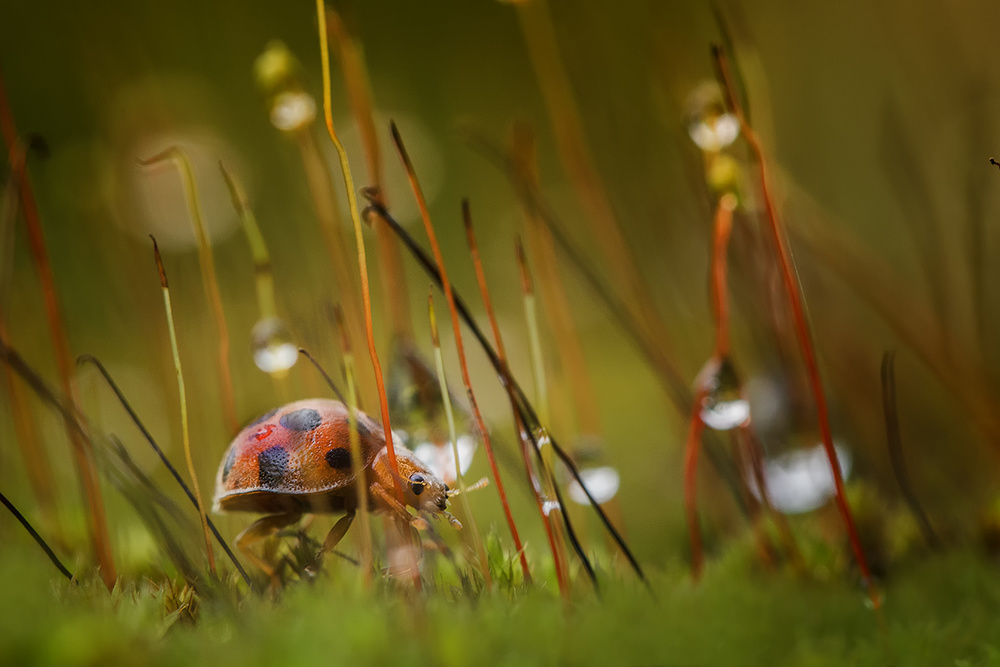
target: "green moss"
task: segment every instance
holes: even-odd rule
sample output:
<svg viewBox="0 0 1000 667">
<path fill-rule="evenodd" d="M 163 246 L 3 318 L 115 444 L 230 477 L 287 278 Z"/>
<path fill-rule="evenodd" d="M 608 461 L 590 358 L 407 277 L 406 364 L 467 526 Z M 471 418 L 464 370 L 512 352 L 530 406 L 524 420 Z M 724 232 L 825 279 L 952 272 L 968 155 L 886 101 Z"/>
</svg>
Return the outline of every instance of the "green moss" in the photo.
<svg viewBox="0 0 1000 667">
<path fill-rule="evenodd" d="M 402 588 L 365 591 L 345 568 L 330 568 L 312 584 L 291 585 L 276 601 L 249 596 L 235 603 L 223 597 L 202 596 L 196 623 L 179 622 L 168 613 L 168 591 L 154 584 L 127 585 L 108 594 L 95 577 L 76 585 L 51 580 L 46 566 L 28 553 L 11 553 L 0 565 L 7 587 L 6 604 L 0 612 L 0 663 L 68 665 L 211 665 L 404 664 L 414 667 L 425 665 L 765 665 L 995 665 L 1000 652 L 1000 587 L 996 565 L 973 553 L 954 552 L 921 560 L 895 573 L 885 586 L 883 621 L 867 606 L 863 591 L 836 579 L 821 583 L 784 571 L 762 572 L 734 548 L 707 569 L 705 580 L 695 587 L 680 566 L 653 573 L 653 596 L 631 579 L 606 580 L 600 597 L 589 593 L 583 581 L 572 602 L 564 605 L 553 587 L 487 592 L 472 598 L 453 588 L 437 587 L 419 595 Z"/>
</svg>

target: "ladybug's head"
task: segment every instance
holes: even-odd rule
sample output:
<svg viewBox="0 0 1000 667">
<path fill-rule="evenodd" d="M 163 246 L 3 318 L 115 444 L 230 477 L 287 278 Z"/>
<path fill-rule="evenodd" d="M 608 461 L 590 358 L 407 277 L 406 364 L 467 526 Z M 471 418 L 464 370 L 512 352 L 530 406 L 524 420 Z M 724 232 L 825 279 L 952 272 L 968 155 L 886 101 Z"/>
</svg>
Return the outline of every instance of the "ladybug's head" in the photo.
<svg viewBox="0 0 1000 667">
<path fill-rule="evenodd" d="M 442 480 L 432 472 L 410 451 L 398 445 L 395 449 L 397 465 L 405 503 L 420 511 L 435 514 L 444 514 L 456 529 L 461 529 L 461 524 L 447 512 L 448 497 L 453 494 Z M 384 449 L 375 465 L 376 471 L 383 470 L 385 475 L 391 475 L 387 453 Z M 382 484 L 388 489 L 392 488 L 391 477 Z"/>
</svg>

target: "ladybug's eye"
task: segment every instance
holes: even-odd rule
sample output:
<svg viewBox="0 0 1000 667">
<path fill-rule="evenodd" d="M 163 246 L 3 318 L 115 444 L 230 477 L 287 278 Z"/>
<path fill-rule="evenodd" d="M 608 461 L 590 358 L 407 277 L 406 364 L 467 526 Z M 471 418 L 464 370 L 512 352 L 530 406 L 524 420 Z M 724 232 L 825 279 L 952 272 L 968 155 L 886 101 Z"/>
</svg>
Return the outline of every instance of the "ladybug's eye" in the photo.
<svg viewBox="0 0 1000 667">
<path fill-rule="evenodd" d="M 426 484 L 425 479 L 422 474 L 416 473 L 409 478 L 409 480 L 412 492 L 418 496 L 423 492 Z"/>
</svg>

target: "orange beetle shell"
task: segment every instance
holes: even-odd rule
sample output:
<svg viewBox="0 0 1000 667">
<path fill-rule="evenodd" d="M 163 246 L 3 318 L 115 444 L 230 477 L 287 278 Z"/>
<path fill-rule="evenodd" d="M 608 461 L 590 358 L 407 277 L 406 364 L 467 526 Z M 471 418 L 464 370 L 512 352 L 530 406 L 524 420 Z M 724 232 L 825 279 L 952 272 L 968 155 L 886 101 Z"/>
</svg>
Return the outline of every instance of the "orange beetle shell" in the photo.
<svg viewBox="0 0 1000 667">
<path fill-rule="evenodd" d="M 266 413 L 244 428 L 231 443 L 217 474 L 214 511 L 297 512 L 341 511 L 354 505 L 354 476 L 350 450 L 350 427 L 347 408 L 337 400 L 309 399 L 294 402 Z M 385 446 L 382 427 L 362 412 L 357 412 L 362 459 L 361 470 L 370 470 L 373 460 Z"/>
</svg>

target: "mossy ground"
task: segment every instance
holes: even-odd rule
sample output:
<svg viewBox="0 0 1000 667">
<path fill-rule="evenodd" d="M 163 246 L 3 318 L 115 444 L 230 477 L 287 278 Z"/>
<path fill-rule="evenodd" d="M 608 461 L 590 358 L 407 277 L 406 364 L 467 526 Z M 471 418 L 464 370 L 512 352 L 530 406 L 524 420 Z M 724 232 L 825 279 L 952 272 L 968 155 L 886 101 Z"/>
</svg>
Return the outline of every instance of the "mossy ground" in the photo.
<svg viewBox="0 0 1000 667">
<path fill-rule="evenodd" d="M 231 591 L 200 594 L 194 618 L 176 610 L 178 592 L 147 581 L 124 583 L 109 595 L 95 576 L 73 585 L 54 576 L 48 563 L 29 550 L 6 551 L 0 569 L 7 600 L 0 610 L 0 664 L 99 665 L 242 665 L 385 664 L 462 666 L 467 665 L 977 665 L 1000 664 L 1000 589 L 998 565 L 979 553 L 955 551 L 916 560 L 897 569 L 884 584 L 885 605 L 880 618 L 867 604 L 862 590 L 841 577 L 822 582 L 787 571 L 765 571 L 739 546 L 711 563 L 702 582 L 694 587 L 681 563 L 651 572 L 652 595 L 633 579 L 605 574 L 599 597 L 580 580 L 571 602 L 563 603 L 554 587 L 502 588 L 470 596 L 447 584 L 427 586 L 424 594 L 383 582 L 366 591 L 350 565 L 332 565 L 313 582 L 290 585 L 276 598 L 247 596 L 237 600 Z"/>
</svg>

